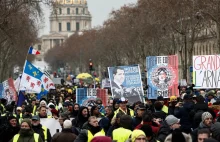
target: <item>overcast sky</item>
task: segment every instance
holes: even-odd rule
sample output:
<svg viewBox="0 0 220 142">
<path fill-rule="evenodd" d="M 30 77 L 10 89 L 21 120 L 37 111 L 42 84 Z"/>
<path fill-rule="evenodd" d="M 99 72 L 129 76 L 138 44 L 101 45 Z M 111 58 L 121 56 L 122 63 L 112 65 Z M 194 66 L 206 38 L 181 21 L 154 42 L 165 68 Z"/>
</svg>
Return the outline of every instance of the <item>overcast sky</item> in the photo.
<svg viewBox="0 0 220 142">
<path fill-rule="evenodd" d="M 137 0 L 87 0 L 88 4 L 88 8 L 90 12 L 92 15 L 92 27 L 102 25 L 104 21 L 108 19 L 109 15 L 109 13 L 113 10 L 120 9 L 121 6 L 126 5 L 132 3 L 137 3 Z M 48 34 L 49 32 L 50 27 L 49 22 L 50 9 L 48 7 L 44 7 L 43 10 L 44 10 L 44 14 L 45 22 L 44 27 L 41 31 L 40 29 L 40 36 L 44 34 Z"/>
</svg>

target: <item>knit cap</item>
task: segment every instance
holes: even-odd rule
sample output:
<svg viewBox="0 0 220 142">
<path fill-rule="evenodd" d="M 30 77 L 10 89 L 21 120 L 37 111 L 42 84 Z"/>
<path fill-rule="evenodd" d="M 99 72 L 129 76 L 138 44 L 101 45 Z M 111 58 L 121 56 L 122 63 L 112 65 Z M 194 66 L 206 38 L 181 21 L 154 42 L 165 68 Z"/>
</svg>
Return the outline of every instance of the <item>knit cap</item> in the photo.
<svg viewBox="0 0 220 142">
<path fill-rule="evenodd" d="M 165 119 L 165 120 L 169 126 L 173 125 L 173 124 L 181 122 L 179 121 L 181 120 L 172 115 L 168 115 Z"/>
<path fill-rule="evenodd" d="M 175 96 L 171 96 L 170 99 L 171 102 L 178 99 L 177 98 L 176 96 Z"/>
<path fill-rule="evenodd" d="M 21 123 L 21 124 L 25 122 L 29 125 L 30 129 L 32 129 L 32 127 L 31 120 L 29 119 L 23 119 Z"/>
<path fill-rule="evenodd" d="M 205 119 L 209 118 L 213 118 L 212 115 L 208 112 L 204 112 L 202 115 L 202 121 L 203 123 Z"/>
<path fill-rule="evenodd" d="M 138 138 L 140 136 L 145 136 L 146 137 L 145 133 L 141 130 L 134 130 L 131 135 L 132 142 L 135 142 L 136 138 Z"/>
</svg>

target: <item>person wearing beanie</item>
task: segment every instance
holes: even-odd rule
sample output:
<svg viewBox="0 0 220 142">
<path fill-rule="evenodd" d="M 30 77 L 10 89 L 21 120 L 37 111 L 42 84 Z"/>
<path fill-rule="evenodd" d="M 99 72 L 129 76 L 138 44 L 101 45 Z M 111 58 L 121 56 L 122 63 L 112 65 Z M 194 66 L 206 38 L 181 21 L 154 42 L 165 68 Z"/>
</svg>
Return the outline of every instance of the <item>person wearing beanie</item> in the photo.
<svg viewBox="0 0 220 142">
<path fill-rule="evenodd" d="M 164 142 L 165 138 L 175 130 L 180 128 L 181 124 L 180 126 L 180 119 L 179 119 L 172 115 L 168 115 L 165 120 L 166 121 L 163 121 L 160 128 L 158 133 L 158 137 L 157 137 L 160 142 Z"/>
<path fill-rule="evenodd" d="M 145 133 L 141 130 L 134 130 L 131 134 L 131 142 L 145 142 L 146 141 L 146 137 Z"/>
<path fill-rule="evenodd" d="M 22 120 L 19 133 L 14 136 L 10 141 L 11 142 L 43 142 L 43 141 L 40 136 L 39 134 L 35 133 L 34 132 L 32 128 L 31 121 L 30 119 L 25 119 L 23 120 Z"/>
<path fill-rule="evenodd" d="M 69 120 L 65 120 L 63 123 L 63 127 L 62 132 L 57 133 L 52 137 L 52 141 L 50 142 L 63 142 L 63 141 L 67 142 L 71 142 L 75 141 L 75 140 L 77 136 L 73 133 L 72 132 L 72 122 Z"/>
<path fill-rule="evenodd" d="M 32 125 L 32 129 L 33 129 L 35 133 L 39 134 L 43 141 L 47 141 L 50 142 L 51 140 L 51 135 L 50 130 L 46 127 L 41 125 L 40 123 L 40 119 L 38 115 L 36 115 L 32 117 L 32 122 L 31 120 Z"/>
<path fill-rule="evenodd" d="M 86 141 L 90 142 L 97 133 L 99 133 L 99 132 L 104 134 L 105 136 L 105 133 L 103 129 L 100 129 L 102 128 L 98 125 L 98 121 L 96 117 L 94 116 L 90 116 L 88 120 L 87 129 L 83 129 L 79 134 L 75 141 L 76 142 L 86 142 Z"/>
<path fill-rule="evenodd" d="M 106 136 L 94 136 L 94 138 L 90 141 L 93 142 L 112 142 L 111 138 Z"/>
<path fill-rule="evenodd" d="M 112 136 L 113 140 L 115 140 L 119 142 L 120 142 L 124 141 L 123 142 L 129 139 L 130 134 L 131 136 L 132 130 L 131 132 L 132 126 L 132 120 L 131 116 L 127 115 L 123 115 L 120 117 L 120 121 L 119 125 L 120 127 L 114 130 L 113 129 Z"/>
<path fill-rule="evenodd" d="M 174 115 L 175 105 L 176 107 L 177 101 L 177 97 L 173 95 L 173 96 L 170 97 L 170 100 L 168 110 L 168 114 L 170 115 Z"/>
<path fill-rule="evenodd" d="M 204 129 L 205 128 L 210 130 L 210 129 L 213 124 L 213 119 L 212 115 L 208 112 L 203 112 L 202 117 L 201 116 L 202 120 L 199 125 L 192 133 L 193 141 L 196 141 L 198 136 L 198 132 L 200 129 Z"/>
<path fill-rule="evenodd" d="M 16 117 L 12 115 L 13 116 L 9 116 L 6 123 L 0 126 L 0 137 L 1 141 L 6 142 L 10 141 L 13 137 L 13 136 L 19 132 L 20 128 L 18 124 L 17 118 Z"/>
</svg>

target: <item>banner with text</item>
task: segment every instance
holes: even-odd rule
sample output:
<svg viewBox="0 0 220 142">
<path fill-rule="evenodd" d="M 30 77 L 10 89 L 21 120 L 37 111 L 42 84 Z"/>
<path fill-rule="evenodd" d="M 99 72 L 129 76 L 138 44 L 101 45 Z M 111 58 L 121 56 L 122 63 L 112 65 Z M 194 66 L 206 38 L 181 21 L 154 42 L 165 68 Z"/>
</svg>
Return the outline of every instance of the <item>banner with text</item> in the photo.
<svg viewBox="0 0 220 142">
<path fill-rule="evenodd" d="M 220 88 L 220 55 L 201 55 L 197 56 L 193 56 L 193 84 L 196 86 L 193 88 L 211 88 Z"/>
<path fill-rule="evenodd" d="M 114 98 L 119 98 L 124 97 L 129 100 L 130 103 L 133 103 L 139 101 L 144 102 L 144 94 L 143 89 L 142 82 L 141 78 L 139 65 L 132 65 L 130 66 L 125 66 L 109 67 L 108 70 L 110 81 L 112 94 Z"/>
<path fill-rule="evenodd" d="M 105 106 L 107 106 L 108 98 L 108 91 L 107 89 L 103 89 L 87 88 L 77 88 L 76 93 L 76 103 L 78 103 L 83 106 L 95 105 L 96 98 L 100 98 L 102 100 L 102 104 Z"/>
<path fill-rule="evenodd" d="M 172 55 L 168 56 L 151 56 L 147 57 L 147 66 L 148 80 L 147 78 L 148 86 L 148 98 L 151 99 L 157 99 L 158 96 L 163 96 L 164 98 L 168 98 L 173 95 L 177 96 L 179 95 L 178 86 L 178 56 L 176 55 Z"/>
</svg>

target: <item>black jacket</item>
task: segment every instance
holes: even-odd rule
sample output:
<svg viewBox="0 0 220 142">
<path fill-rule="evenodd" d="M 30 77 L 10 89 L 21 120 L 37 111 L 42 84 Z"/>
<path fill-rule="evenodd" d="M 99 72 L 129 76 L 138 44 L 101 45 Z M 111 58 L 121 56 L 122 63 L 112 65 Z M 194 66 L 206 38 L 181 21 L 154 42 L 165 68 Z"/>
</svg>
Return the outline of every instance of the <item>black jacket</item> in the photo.
<svg viewBox="0 0 220 142">
<path fill-rule="evenodd" d="M 58 133 L 56 133 L 53 137 L 51 142 L 65 142 L 63 141 L 68 142 L 74 142 L 74 140 L 75 140 L 77 136 L 74 134 L 73 134 L 71 129 L 63 129 L 62 132 Z"/>
<path fill-rule="evenodd" d="M 45 141 L 44 130 L 45 129 L 43 129 L 41 124 L 37 125 L 39 126 L 32 126 L 32 128 L 34 131 L 36 133 L 40 135 L 42 140 Z M 50 142 L 52 138 L 51 135 L 51 134 L 48 128 L 47 129 L 47 142 Z"/>
<path fill-rule="evenodd" d="M 191 115 L 194 106 L 192 102 L 186 102 L 182 105 L 184 106 L 180 108 L 175 108 L 175 110 L 174 115 L 178 118 L 180 119 L 181 128 L 183 132 L 187 133 L 187 134 L 191 132 L 193 117 Z"/>
<path fill-rule="evenodd" d="M 198 127 L 199 128 L 195 128 L 197 129 L 193 130 L 191 134 L 192 134 L 192 136 L 193 142 L 197 142 L 198 131 L 201 129 L 209 129 L 211 128 L 205 125 L 203 124 L 205 123 L 201 122 Z"/>
<path fill-rule="evenodd" d="M 19 126 L 13 127 L 8 123 L 6 124 L 1 126 L 0 129 L 0 142 L 7 142 L 11 140 L 14 136 L 15 135 L 19 132 L 20 128 Z"/>
<path fill-rule="evenodd" d="M 158 135 L 157 140 L 161 142 L 164 142 L 165 138 L 171 133 L 172 133 L 172 129 L 171 131 L 170 126 L 165 122 L 167 121 L 163 121 L 160 128 L 158 132 Z"/>
</svg>

